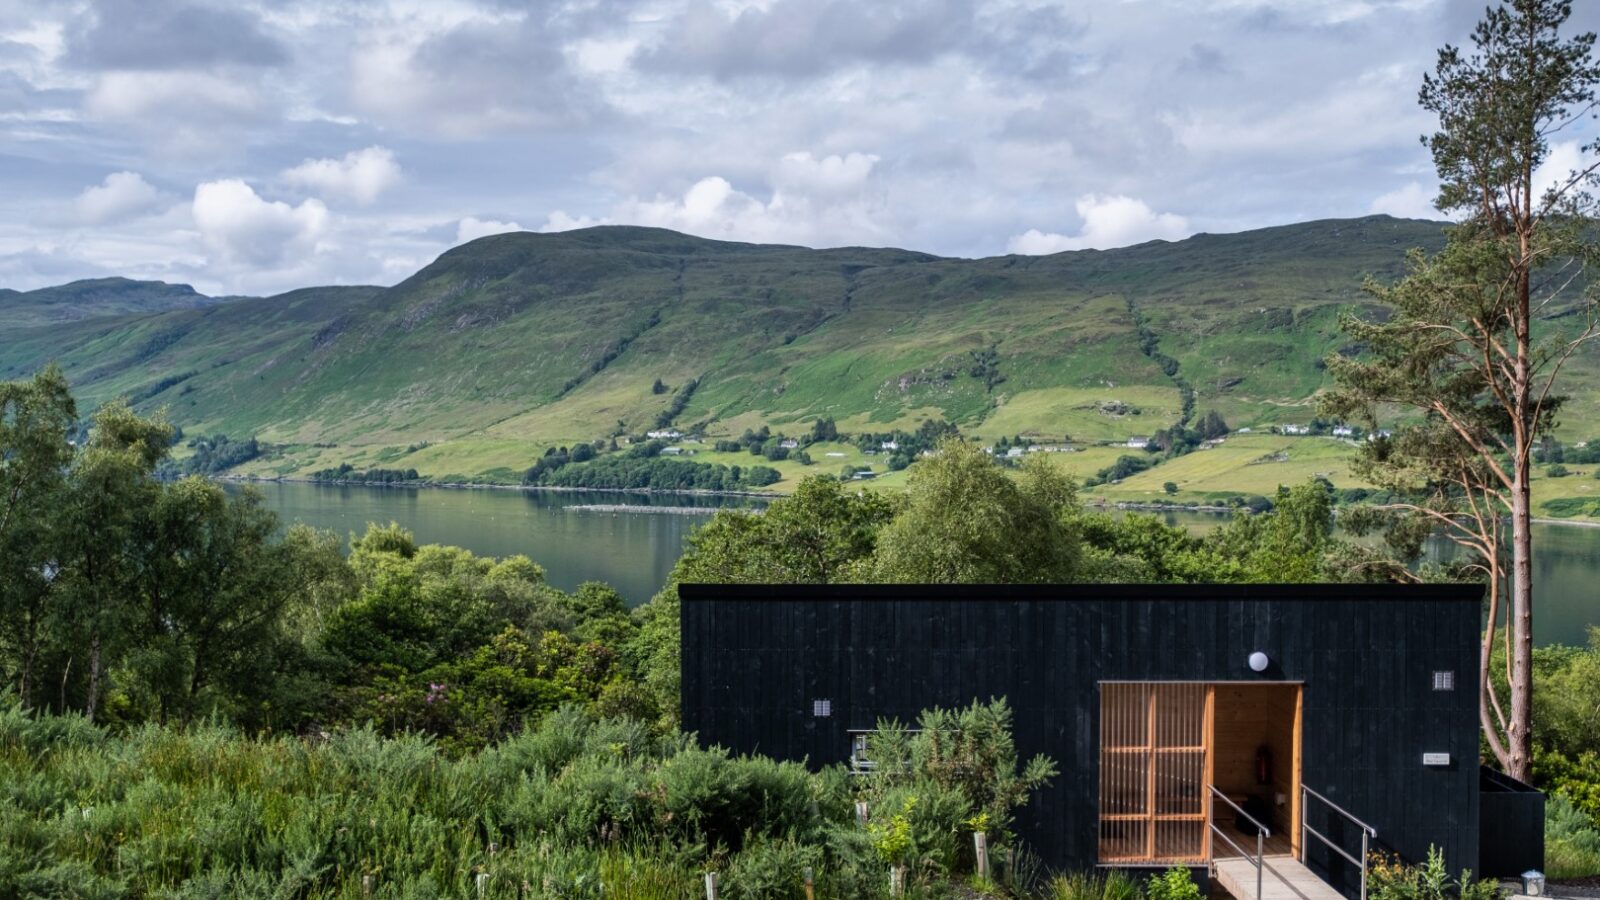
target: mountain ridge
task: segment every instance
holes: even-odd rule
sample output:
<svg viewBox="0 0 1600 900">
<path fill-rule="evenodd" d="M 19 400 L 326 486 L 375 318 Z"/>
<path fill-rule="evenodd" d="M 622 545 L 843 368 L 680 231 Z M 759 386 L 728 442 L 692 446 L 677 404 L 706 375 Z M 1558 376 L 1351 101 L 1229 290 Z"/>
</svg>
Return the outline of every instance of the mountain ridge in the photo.
<svg viewBox="0 0 1600 900">
<path fill-rule="evenodd" d="M 144 314 L 201 307 L 240 298 L 214 298 L 197 292 L 191 285 L 161 281 L 137 280 L 114 276 L 81 280 L 25 291 L 0 288 L 0 329 L 36 327 L 110 315 Z"/>
<path fill-rule="evenodd" d="M 336 466 L 413 468 L 434 479 L 513 481 L 548 448 L 642 432 L 664 422 L 726 436 L 763 425 L 797 434 L 819 415 L 835 418 L 843 431 L 885 431 L 940 417 L 984 438 L 1021 434 L 1091 444 L 1150 434 L 1184 416 L 1215 410 L 1237 427 L 1308 421 L 1314 396 L 1327 382 L 1319 361 L 1345 343 L 1338 316 L 1369 305 L 1361 279 L 1398 277 L 1407 249 L 1441 245 L 1443 223 L 1375 217 L 1313 222 L 1106 250 L 961 259 L 890 248 L 811 248 L 708 240 L 660 229 L 612 225 L 553 234 L 515 233 L 485 237 L 451 249 L 395 286 L 311 287 L 265 298 L 0 331 L 0 377 L 19 377 L 54 359 L 62 364 L 87 405 L 126 395 L 147 412 L 162 407 L 187 431 L 257 437 L 278 449 L 241 469 L 246 474 L 296 476 Z M 1592 391 L 1570 407 L 1570 422 L 1600 421 Z M 1600 365 L 1586 358 L 1575 371 L 1574 387 L 1593 384 Z"/>
</svg>

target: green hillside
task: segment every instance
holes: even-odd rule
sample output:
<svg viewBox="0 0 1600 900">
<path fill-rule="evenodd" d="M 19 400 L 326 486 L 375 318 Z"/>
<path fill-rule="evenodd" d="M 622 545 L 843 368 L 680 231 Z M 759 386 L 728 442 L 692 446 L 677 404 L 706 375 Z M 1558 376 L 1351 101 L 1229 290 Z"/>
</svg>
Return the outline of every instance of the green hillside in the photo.
<svg viewBox="0 0 1600 900">
<path fill-rule="evenodd" d="M 197 308 L 218 303 L 231 298 L 211 298 L 197 292 L 189 285 L 150 281 L 137 281 L 124 278 L 103 278 L 77 281 L 62 285 L 22 292 L 0 289 L 0 334 L 11 330 L 73 322 L 99 316 L 142 314 Z"/>
<path fill-rule="evenodd" d="M 242 468 L 249 474 L 294 476 L 336 466 L 413 468 L 430 479 L 512 481 L 549 447 L 646 431 L 676 402 L 676 426 L 702 425 L 711 439 L 763 425 L 798 435 L 816 416 L 834 416 L 841 431 L 888 430 L 942 417 L 983 438 L 1019 434 L 1088 443 L 1146 435 L 1177 420 L 1189 385 L 1195 411 L 1218 410 L 1235 427 L 1306 422 L 1325 378 L 1320 359 L 1343 343 L 1336 317 L 1364 301 L 1362 277 L 1394 278 L 1407 248 L 1441 244 L 1440 224 L 1372 217 L 1312 223 L 1113 250 L 966 260 L 888 249 L 813 249 L 709 241 L 658 229 L 603 227 L 553 234 L 504 234 L 463 244 L 394 288 L 319 288 L 142 315 L 114 305 L 102 316 L 29 329 L 0 318 L 0 377 L 17 377 L 57 359 L 89 404 L 127 394 L 145 411 L 164 406 L 186 432 L 257 437 L 276 449 Z M 1573 369 L 1574 401 L 1563 418 L 1574 439 L 1600 418 L 1592 385 L 1600 369 L 1592 356 Z M 1227 475 L 1196 471 L 1194 482 L 1206 495 L 1227 489 Z"/>
</svg>

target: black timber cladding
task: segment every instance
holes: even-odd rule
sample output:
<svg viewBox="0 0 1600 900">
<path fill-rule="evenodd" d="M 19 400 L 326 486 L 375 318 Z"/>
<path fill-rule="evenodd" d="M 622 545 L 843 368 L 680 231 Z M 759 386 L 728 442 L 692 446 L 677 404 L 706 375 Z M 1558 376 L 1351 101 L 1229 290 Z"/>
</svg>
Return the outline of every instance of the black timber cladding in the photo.
<svg viewBox="0 0 1600 900">
<path fill-rule="evenodd" d="M 1093 866 L 1097 856 L 1099 684 L 1104 681 L 1303 682 L 1302 781 L 1378 829 L 1378 846 L 1415 861 L 1437 844 L 1453 870 L 1477 866 L 1479 829 L 1477 679 L 1481 589 L 1463 585 L 723 585 L 681 584 L 683 726 L 706 744 L 825 765 L 846 761 L 850 729 L 872 728 L 881 717 L 911 722 L 925 709 L 1005 696 L 1013 709 L 1018 752 L 1025 758 L 1041 752 L 1055 759 L 1062 774 L 1018 815 L 1019 831 L 1047 863 L 1059 868 Z M 1306 809 L 1306 823 L 1359 851 L 1359 833 L 1313 803 Z M 1348 881 L 1313 838 L 1307 862 L 1340 883 Z M 1247 659 L 1257 649 L 1272 660 L 1266 673 L 1251 672 Z M 1455 690 L 1434 690 L 1433 673 L 1454 672 Z M 1449 753 L 1449 766 L 1424 766 L 1423 753 Z M 831 716 L 813 716 L 817 699 L 831 700 Z"/>
</svg>

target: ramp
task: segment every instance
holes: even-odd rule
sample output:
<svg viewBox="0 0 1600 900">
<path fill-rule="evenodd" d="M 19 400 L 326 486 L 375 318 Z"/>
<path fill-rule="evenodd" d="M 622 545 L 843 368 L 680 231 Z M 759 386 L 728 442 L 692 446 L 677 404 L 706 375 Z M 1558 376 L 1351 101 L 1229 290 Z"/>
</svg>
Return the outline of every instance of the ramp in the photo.
<svg viewBox="0 0 1600 900">
<path fill-rule="evenodd" d="M 1291 856 L 1265 856 L 1261 882 L 1261 900 L 1345 900 L 1343 895 L 1323 881 L 1303 864 Z M 1242 858 L 1216 859 L 1213 864 L 1216 882 L 1237 900 L 1256 900 L 1257 872 L 1253 860 Z"/>
</svg>

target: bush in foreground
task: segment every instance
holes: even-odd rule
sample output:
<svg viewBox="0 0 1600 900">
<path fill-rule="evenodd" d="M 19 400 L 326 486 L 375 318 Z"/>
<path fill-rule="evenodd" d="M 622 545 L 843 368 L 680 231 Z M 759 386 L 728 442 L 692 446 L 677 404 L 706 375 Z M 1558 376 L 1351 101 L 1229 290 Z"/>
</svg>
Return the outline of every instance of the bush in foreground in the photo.
<svg viewBox="0 0 1600 900">
<path fill-rule="evenodd" d="M 938 772 L 927 748 L 916 751 L 930 766 L 886 786 L 865 829 L 854 816 L 865 782 L 836 769 L 814 774 L 799 764 L 700 748 L 688 736 L 661 733 L 636 720 L 602 718 L 577 707 L 560 708 L 537 725 L 474 754 L 452 756 L 426 735 L 383 736 L 368 728 L 311 737 L 253 738 L 215 721 L 181 728 L 146 724 L 118 734 L 74 716 L 34 715 L 9 702 L 0 716 L 0 896 L 145 897 L 365 897 L 474 896 L 600 897 L 702 897 L 703 872 L 717 871 L 727 898 L 802 897 L 802 871 L 813 869 L 818 897 L 877 897 L 888 893 L 890 868 L 873 844 L 873 831 L 907 808 L 908 840 L 919 849 L 909 886 L 911 896 L 937 896 L 970 869 L 971 836 L 954 832 L 973 810 L 1026 802 L 1008 735 L 981 734 L 995 768 L 984 778 L 952 779 Z M 951 743 L 971 742 L 960 730 L 1008 721 L 1001 702 L 946 715 Z"/>
</svg>

